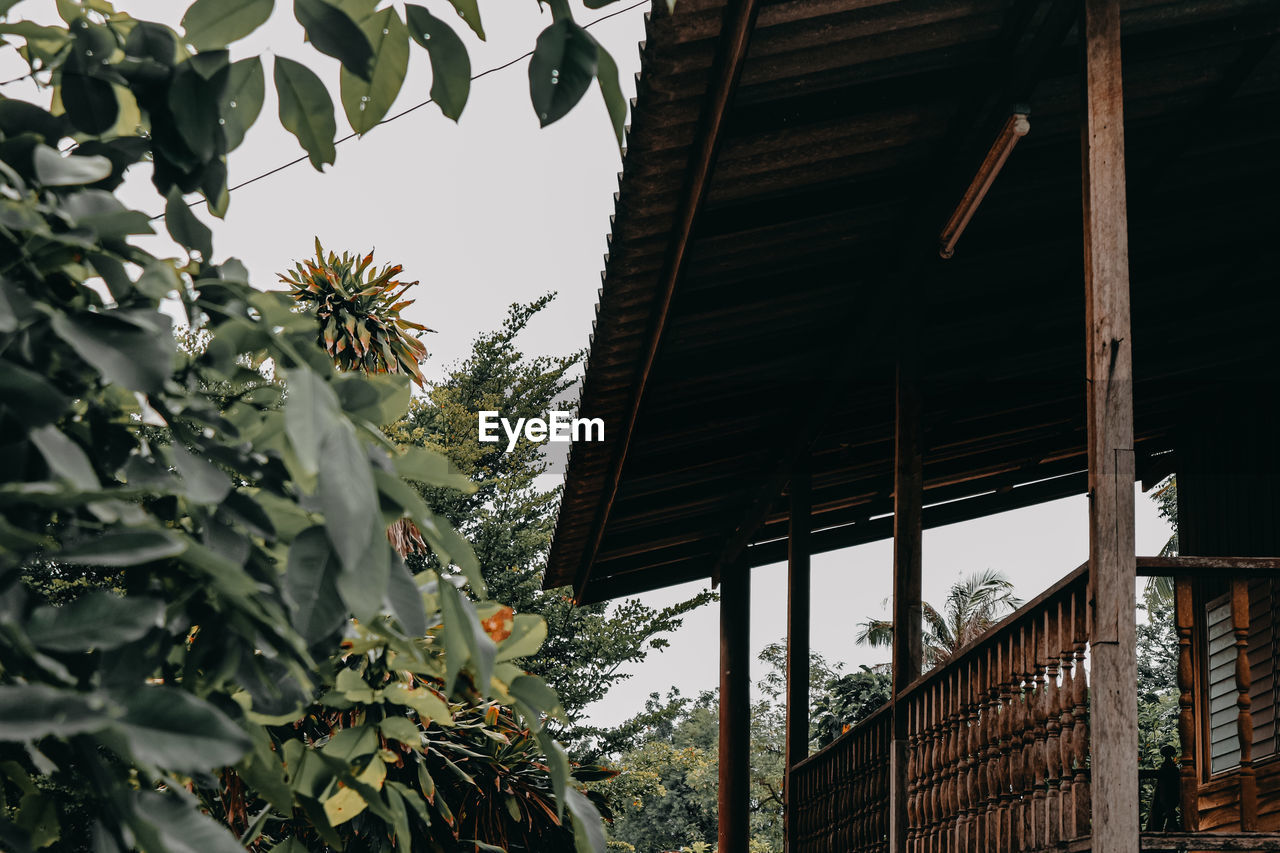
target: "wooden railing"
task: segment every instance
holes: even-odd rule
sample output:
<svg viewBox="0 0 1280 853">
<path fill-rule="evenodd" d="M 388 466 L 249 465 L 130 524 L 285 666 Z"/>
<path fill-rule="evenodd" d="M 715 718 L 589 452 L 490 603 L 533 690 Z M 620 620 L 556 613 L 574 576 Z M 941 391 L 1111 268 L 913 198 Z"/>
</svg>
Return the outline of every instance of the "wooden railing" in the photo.
<svg viewBox="0 0 1280 853">
<path fill-rule="evenodd" d="M 897 699 L 906 718 L 908 736 L 907 843 L 908 853 L 974 853 L 1039 850 L 1090 834 L 1088 688 L 1085 661 L 1089 642 L 1087 567 L 1081 567 L 906 689 Z"/>
<path fill-rule="evenodd" d="M 796 853 L 830 853 L 835 850 L 853 853 L 882 853 L 888 849 L 889 765 L 892 718 L 887 705 L 791 770 L 788 792 L 792 807 L 789 819 L 796 821 L 791 837 L 796 839 Z"/>
</svg>

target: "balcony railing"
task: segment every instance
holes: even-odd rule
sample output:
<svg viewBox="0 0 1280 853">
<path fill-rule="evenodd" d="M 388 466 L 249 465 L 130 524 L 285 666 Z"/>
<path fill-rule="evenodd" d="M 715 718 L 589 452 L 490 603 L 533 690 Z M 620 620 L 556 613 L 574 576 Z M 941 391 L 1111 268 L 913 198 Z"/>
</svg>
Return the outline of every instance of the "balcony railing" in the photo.
<svg viewBox="0 0 1280 853">
<path fill-rule="evenodd" d="M 889 777 L 889 758 L 892 733 L 892 719 L 889 706 L 885 706 L 795 767 L 791 776 L 792 801 L 795 805 L 790 818 L 796 822 L 795 838 L 802 853 L 829 853 L 834 850 L 854 853 L 882 853 L 888 849 Z"/>
</svg>

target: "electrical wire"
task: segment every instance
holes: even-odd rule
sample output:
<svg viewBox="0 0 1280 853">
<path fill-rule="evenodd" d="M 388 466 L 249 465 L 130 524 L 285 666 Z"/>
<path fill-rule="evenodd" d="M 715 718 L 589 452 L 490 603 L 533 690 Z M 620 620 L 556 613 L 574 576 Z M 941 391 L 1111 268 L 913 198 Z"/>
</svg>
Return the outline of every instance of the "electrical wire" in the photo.
<svg viewBox="0 0 1280 853">
<path fill-rule="evenodd" d="M 309 159 L 309 155 L 305 154 L 228 188 L 228 194 L 269 177 Z M 499 71 L 504 70 L 532 56 L 534 51 L 530 50 L 506 62 L 478 73 L 469 78 L 472 82 Z M 638 0 L 640 1 L 597 18 L 583 25 L 584 28 L 589 28 L 604 21 L 645 5 L 649 5 L 650 0 Z M 434 102 L 432 97 L 378 122 L 374 127 L 379 127 L 393 122 Z M 353 132 L 334 141 L 335 146 L 356 138 L 361 134 Z M 207 204 L 209 200 L 202 198 L 188 203 L 189 208 Z M 164 218 L 165 214 L 161 213 L 151 217 L 149 221 L 155 221 Z"/>
</svg>

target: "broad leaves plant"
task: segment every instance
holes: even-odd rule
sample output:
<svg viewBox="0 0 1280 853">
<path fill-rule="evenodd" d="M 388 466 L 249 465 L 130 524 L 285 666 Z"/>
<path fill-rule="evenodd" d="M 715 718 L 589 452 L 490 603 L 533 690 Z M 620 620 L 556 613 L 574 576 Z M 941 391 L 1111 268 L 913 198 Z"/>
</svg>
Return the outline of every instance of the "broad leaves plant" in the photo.
<svg viewBox="0 0 1280 853">
<path fill-rule="evenodd" d="M 235 259 L 214 265 L 210 230 L 190 213 L 185 193 L 200 192 L 219 215 L 227 210 L 226 157 L 260 111 L 264 77 L 257 57 L 232 63 L 223 47 L 265 21 L 272 3 L 197 1 L 184 18 L 184 33 L 122 15 L 101 0 L 58 0 L 65 27 L 4 20 L 0 26 L 53 91 L 53 111 L 18 100 L 0 100 L 0 442 L 6 462 L 0 476 L 0 846 L 18 853 L 39 848 L 160 851 L 475 849 L 479 823 L 441 816 L 430 732 L 501 704 L 549 779 L 551 809 L 572 829 L 579 851 L 603 849 L 599 817 L 573 783 L 568 759 L 542 726 L 559 704 L 552 690 L 508 662 L 537 650 L 537 628 L 490 630 L 500 607 L 489 603 L 469 544 L 429 510 L 409 481 L 443 488 L 466 485 L 439 456 L 393 446 L 375 425 L 397 419 L 408 402 L 407 376 L 340 375 L 317 341 L 315 316 L 297 313 L 287 294 L 258 291 Z M 354 5 L 299 0 L 296 11 L 317 49 L 334 54 L 360 82 L 377 78 L 378 55 L 351 45 Z M 126 169 L 146 160 L 165 203 L 167 232 L 189 252 L 180 260 L 156 258 L 130 241 L 152 231 L 148 218 L 114 196 Z M 294 68 L 295 99 L 282 98 L 281 119 L 323 161 L 327 100 Z M 443 574 L 412 576 L 386 539 L 387 526 L 409 518 L 443 567 Z M 177 347 L 165 300 L 208 338 L 198 354 Z M 513 806 L 513 825 L 528 814 Z"/>
</svg>

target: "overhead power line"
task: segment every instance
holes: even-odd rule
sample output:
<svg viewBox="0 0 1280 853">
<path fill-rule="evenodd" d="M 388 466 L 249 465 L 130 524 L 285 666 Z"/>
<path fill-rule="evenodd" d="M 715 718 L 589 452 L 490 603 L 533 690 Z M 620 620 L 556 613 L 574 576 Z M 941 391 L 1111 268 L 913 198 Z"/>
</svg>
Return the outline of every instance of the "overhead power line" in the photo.
<svg viewBox="0 0 1280 853">
<path fill-rule="evenodd" d="M 228 188 L 227 192 L 230 193 L 269 177 L 309 159 L 309 155 L 304 154 L 298 157 Z M 508 61 L 473 75 L 470 79 L 474 81 L 512 66 L 532 56 L 534 51 L 530 50 Z M 650 4 L 650 0 L 638 0 L 640 1 L 595 19 L 583 25 L 587 29 L 614 17 L 643 6 Z M 378 122 L 374 127 L 378 127 L 391 123 L 434 102 L 431 97 Z M 335 140 L 335 146 L 356 138 L 361 134 L 354 132 Z M 202 198 L 188 203 L 188 208 L 207 204 L 207 199 Z M 151 221 L 163 219 L 165 214 L 161 213 L 150 218 Z"/>
</svg>

